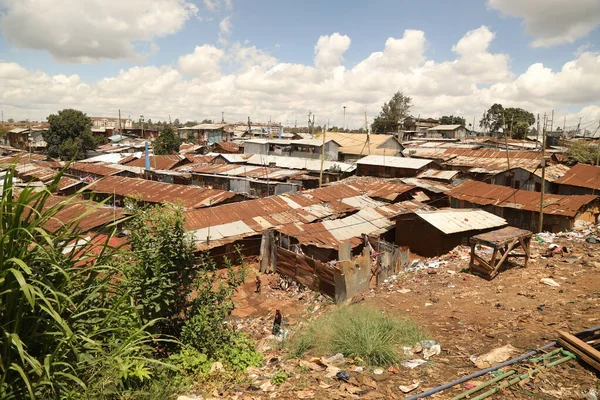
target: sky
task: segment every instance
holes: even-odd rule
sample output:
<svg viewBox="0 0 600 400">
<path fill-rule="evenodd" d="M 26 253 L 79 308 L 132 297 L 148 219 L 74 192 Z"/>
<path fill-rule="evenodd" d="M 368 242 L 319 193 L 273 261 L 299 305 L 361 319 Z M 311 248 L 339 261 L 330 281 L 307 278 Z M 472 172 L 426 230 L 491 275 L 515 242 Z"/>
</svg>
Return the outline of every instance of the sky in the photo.
<svg viewBox="0 0 600 400">
<path fill-rule="evenodd" d="M 305 126 L 309 110 L 316 115 L 315 123 L 359 128 L 378 114 L 383 103 L 399 90 L 412 99 L 411 115 L 424 117 L 459 115 L 477 124 L 484 111 L 496 102 L 508 107 L 520 107 L 539 115 L 554 112 L 554 126 L 581 126 L 594 130 L 600 123 L 600 0 L 369 0 L 303 0 L 0 0 L 0 107 L 6 120 L 45 120 L 48 115 L 65 108 L 76 108 L 92 116 L 126 117 L 159 120 L 187 120 L 220 119 L 223 112 L 227 121 L 281 122 L 285 125 Z"/>
</svg>

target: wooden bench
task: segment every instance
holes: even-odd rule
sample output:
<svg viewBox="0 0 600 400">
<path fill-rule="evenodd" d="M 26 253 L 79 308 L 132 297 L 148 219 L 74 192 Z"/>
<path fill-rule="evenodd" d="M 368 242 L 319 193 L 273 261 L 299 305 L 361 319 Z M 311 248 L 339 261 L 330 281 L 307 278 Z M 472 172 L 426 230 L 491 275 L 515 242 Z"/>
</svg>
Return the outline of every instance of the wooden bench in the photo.
<svg viewBox="0 0 600 400">
<path fill-rule="evenodd" d="M 524 258 L 524 266 L 525 268 L 530 257 L 530 245 L 532 232 L 514 227 L 506 227 L 500 229 L 474 236 L 470 238 L 471 250 L 470 267 L 471 271 L 489 279 L 493 279 L 499 272 L 502 264 L 510 258 Z M 493 249 L 492 257 L 489 261 L 476 253 L 476 248 L 479 244 Z M 521 248 L 523 253 L 515 253 L 511 254 L 511 251 Z"/>
</svg>

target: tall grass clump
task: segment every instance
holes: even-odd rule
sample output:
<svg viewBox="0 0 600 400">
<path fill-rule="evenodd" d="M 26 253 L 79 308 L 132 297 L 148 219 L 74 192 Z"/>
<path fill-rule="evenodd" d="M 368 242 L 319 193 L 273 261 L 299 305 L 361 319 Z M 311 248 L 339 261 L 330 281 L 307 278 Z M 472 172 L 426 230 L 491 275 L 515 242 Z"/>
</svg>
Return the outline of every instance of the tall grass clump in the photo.
<svg viewBox="0 0 600 400">
<path fill-rule="evenodd" d="M 135 388 L 151 377 L 149 356 L 155 339 L 141 321 L 128 293 L 118 285 L 120 249 L 107 245 L 111 235 L 89 239 L 79 233 L 77 224 L 87 217 L 90 210 L 71 216 L 72 220 L 69 224 L 62 224 L 56 216 L 68 205 L 80 201 L 76 196 L 57 201 L 50 193 L 56 187 L 61 173 L 47 190 L 36 191 L 28 187 L 17 191 L 13 186 L 14 171 L 8 170 L 3 183 L 0 201 L 0 399 L 42 399 L 89 398 L 90 384 L 103 383 L 103 391 L 124 393 Z"/>
<path fill-rule="evenodd" d="M 307 352 L 317 355 L 329 355 L 341 353 L 346 357 L 354 358 L 359 357 L 369 365 L 386 366 L 394 364 L 402 359 L 402 346 L 412 346 L 417 342 L 427 338 L 425 331 L 415 322 L 409 318 L 400 318 L 383 312 L 375 307 L 366 305 L 355 305 L 340 307 L 311 322 L 293 335 L 289 341 L 289 349 L 293 356 L 300 356 Z"/>
</svg>

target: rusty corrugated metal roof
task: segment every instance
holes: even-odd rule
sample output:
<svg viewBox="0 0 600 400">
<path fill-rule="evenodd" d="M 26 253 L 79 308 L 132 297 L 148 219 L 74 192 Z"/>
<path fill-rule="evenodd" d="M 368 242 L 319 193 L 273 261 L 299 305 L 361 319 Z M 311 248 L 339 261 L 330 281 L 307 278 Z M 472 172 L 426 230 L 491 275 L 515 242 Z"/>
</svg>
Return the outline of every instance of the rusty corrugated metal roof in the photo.
<svg viewBox="0 0 600 400">
<path fill-rule="evenodd" d="M 237 143 L 231 142 L 218 142 L 213 145 L 224 150 L 232 153 L 236 153 L 240 151 L 240 147 Z"/>
<path fill-rule="evenodd" d="M 574 166 L 570 169 L 560 178 L 555 181 L 556 184 L 568 185 L 587 188 L 591 189 L 600 190 L 600 166 L 596 166 L 579 163 Z"/>
<path fill-rule="evenodd" d="M 46 182 L 53 179 L 57 175 L 57 171 L 53 169 L 44 167 L 40 167 L 33 164 L 20 164 L 15 167 L 15 172 L 18 177 L 27 181 L 37 181 Z"/>
<path fill-rule="evenodd" d="M 100 164 L 86 163 L 76 162 L 69 165 L 69 169 L 86 173 L 102 176 L 109 176 L 117 174 L 122 171 L 111 167 L 104 164 Z"/>
<path fill-rule="evenodd" d="M 57 187 L 59 191 L 65 190 L 74 186 L 81 185 L 85 184 L 82 181 L 68 177 L 64 176 L 62 176 L 59 181 Z"/>
<path fill-rule="evenodd" d="M 490 205 L 525 210 L 535 212 L 539 212 L 540 193 L 515 189 L 509 187 L 489 184 L 477 181 L 470 180 L 446 192 L 447 195 L 453 198 L 466 201 L 473 204 L 486 205 Z M 599 196 L 589 195 L 572 195 L 568 196 L 553 194 L 546 194 L 544 198 L 544 214 L 562 215 L 569 217 L 573 217 L 586 205 L 597 199 Z"/>
<path fill-rule="evenodd" d="M 237 196 L 236 193 L 199 187 L 195 186 L 165 183 L 133 178 L 114 176 L 108 176 L 93 183 L 89 190 L 100 193 L 109 194 L 114 194 L 128 198 L 132 198 L 151 203 L 168 203 L 180 204 L 184 207 L 191 209 L 205 207 L 218 204 L 226 201 Z"/>
<path fill-rule="evenodd" d="M 163 170 L 169 170 L 179 165 L 183 162 L 189 161 L 183 156 L 179 155 L 151 155 L 150 158 L 150 166 L 152 169 Z M 121 164 L 138 167 L 145 168 L 145 154 L 139 158 L 132 161 L 126 162 L 121 161 Z"/>
<path fill-rule="evenodd" d="M 408 184 L 400 183 L 394 180 L 371 177 L 358 177 L 356 178 L 351 178 L 336 182 L 330 184 L 324 188 L 320 189 L 320 193 L 339 198 L 341 194 L 344 197 L 350 197 L 358 195 L 366 195 L 373 198 L 379 199 L 383 199 L 394 202 L 397 197 L 412 190 L 415 186 Z"/>
<path fill-rule="evenodd" d="M 82 232 L 87 232 L 121 219 L 127 214 L 122 208 L 104 206 L 100 206 L 96 203 L 84 200 L 77 200 L 72 198 L 57 196 L 50 196 L 46 202 L 45 206 L 46 210 L 50 207 L 59 205 L 63 207 L 43 226 L 47 230 L 53 232 L 79 218 L 76 224 L 78 230 Z"/>
<path fill-rule="evenodd" d="M 216 156 L 208 155 L 188 154 L 185 154 L 186 159 L 188 159 L 191 163 L 198 164 L 208 164 L 212 163 Z M 182 167 L 177 167 L 180 168 Z"/>
<path fill-rule="evenodd" d="M 353 248 L 361 244 L 363 235 L 374 235 L 383 233 L 395 225 L 395 220 L 398 215 L 419 210 L 428 210 L 432 208 L 418 201 L 408 201 L 399 203 L 372 208 L 365 208 L 354 214 L 343 218 L 307 224 L 293 223 L 277 229 L 281 233 L 295 237 L 303 245 L 311 245 L 323 248 L 337 249 L 341 243 L 349 242 Z"/>
</svg>

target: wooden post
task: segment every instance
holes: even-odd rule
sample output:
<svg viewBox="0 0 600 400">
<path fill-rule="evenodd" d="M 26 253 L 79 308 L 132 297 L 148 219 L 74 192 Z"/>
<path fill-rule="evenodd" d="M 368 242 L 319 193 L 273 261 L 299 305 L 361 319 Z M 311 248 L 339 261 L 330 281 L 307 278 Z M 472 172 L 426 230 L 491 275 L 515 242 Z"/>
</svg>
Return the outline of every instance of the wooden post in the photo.
<svg viewBox="0 0 600 400">
<path fill-rule="evenodd" d="M 546 124 L 544 120 L 544 126 L 542 136 L 542 155 L 541 164 L 542 168 L 541 185 L 540 201 L 539 210 L 539 221 L 538 232 L 542 232 L 543 228 L 544 195 L 545 191 L 545 166 L 546 162 L 545 158 L 546 136 Z"/>
<path fill-rule="evenodd" d="M 322 187 L 323 175 L 324 160 L 325 154 L 325 141 L 327 129 L 327 124 L 323 132 L 323 138 L 321 154 L 320 174 L 319 177 L 319 187 Z"/>
</svg>

